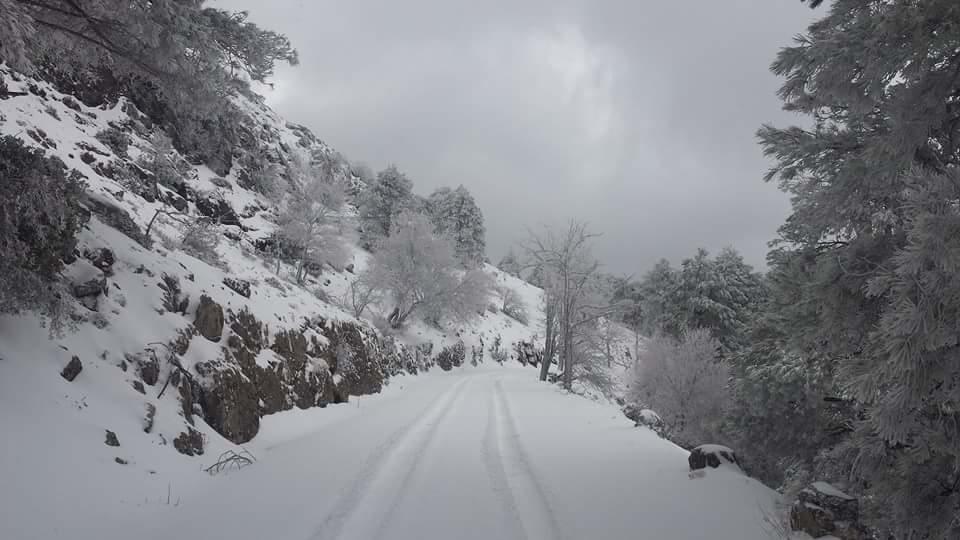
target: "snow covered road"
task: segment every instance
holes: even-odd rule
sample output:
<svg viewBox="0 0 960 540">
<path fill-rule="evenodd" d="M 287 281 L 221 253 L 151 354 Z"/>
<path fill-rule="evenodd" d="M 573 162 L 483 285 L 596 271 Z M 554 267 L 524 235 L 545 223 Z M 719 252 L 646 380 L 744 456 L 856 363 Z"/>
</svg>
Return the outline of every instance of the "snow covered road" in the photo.
<svg viewBox="0 0 960 540">
<path fill-rule="evenodd" d="M 382 396 L 362 398 L 346 406 L 267 417 L 257 444 L 249 445 L 260 460 L 251 467 L 206 481 L 200 488 L 180 495 L 179 506 L 164 506 L 136 519 L 148 538 L 204 538 L 316 540 L 395 539 L 701 539 L 761 540 L 773 537 L 762 516 L 772 512 L 774 493 L 752 480 L 728 470 L 712 470 L 703 478 L 688 477 L 685 451 L 642 429 L 634 428 L 615 408 L 561 392 L 554 386 L 537 382 L 534 370 L 496 366 L 396 380 Z M 99 533 L 109 537 L 130 529 L 114 525 Z"/>
</svg>

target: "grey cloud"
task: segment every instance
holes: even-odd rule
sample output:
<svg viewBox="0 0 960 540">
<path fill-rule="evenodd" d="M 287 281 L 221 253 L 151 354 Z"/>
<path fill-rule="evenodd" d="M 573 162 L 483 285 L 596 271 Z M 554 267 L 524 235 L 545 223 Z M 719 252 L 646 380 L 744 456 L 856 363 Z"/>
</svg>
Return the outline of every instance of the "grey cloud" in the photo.
<svg viewBox="0 0 960 540">
<path fill-rule="evenodd" d="M 417 0 L 405 2 L 317 2 L 305 0 L 218 0 L 214 6 L 250 10 L 253 21 L 287 34 L 300 50 L 302 65 L 278 70 L 275 89 L 267 98 L 281 113 L 304 124 L 350 158 L 379 168 L 395 162 L 424 194 L 441 185 L 467 185 L 487 216 L 489 253 L 495 260 L 529 228 L 573 218 L 589 221 L 602 235 L 595 251 L 612 272 L 639 274 L 661 257 L 677 261 L 702 246 L 714 251 L 733 244 L 755 265 L 762 266 L 767 244 L 788 212 L 787 198 L 761 179 L 767 165 L 753 136 L 760 123 L 796 121 L 781 111 L 775 91 L 780 82 L 766 70 L 777 50 L 805 28 L 814 13 L 795 0 L 667 1 L 599 1 L 457 2 Z"/>
</svg>

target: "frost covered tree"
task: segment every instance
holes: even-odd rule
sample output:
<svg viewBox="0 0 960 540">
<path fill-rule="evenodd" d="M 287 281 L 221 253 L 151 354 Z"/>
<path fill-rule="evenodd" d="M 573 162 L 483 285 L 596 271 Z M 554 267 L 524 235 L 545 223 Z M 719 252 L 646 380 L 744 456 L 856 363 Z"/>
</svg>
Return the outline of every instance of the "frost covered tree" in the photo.
<svg viewBox="0 0 960 540">
<path fill-rule="evenodd" d="M 555 354 L 559 359 L 563 386 L 570 390 L 576 377 L 578 361 L 586 361 L 582 348 L 578 346 L 580 333 L 598 320 L 615 314 L 621 306 L 611 305 L 605 296 L 598 263 L 591 255 L 590 242 L 598 235 L 591 233 L 583 222 L 571 221 L 561 233 L 548 230 L 541 234 L 532 234 L 524 246 L 530 268 L 544 291 L 545 314 L 547 319 L 545 356 L 540 375 L 541 380 L 546 380 Z"/>
<path fill-rule="evenodd" d="M 475 267 L 482 264 L 485 254 L 485 229 L 483 215 L 469 191 L 462 185 L 455 189 L 441 188 L 434 191 L 427 200 L 427 211 L 435 228 L 436 233 L 448 236 L 452 241 L 458 257 L 466 267 Z"/>
<path fill-rule="evenodd" d="M 403 211 L 411 208 L 414 199 L 412 193 L 413 183 L 401 172 L 395 166 L 391 166 L 377 174 L 376 179 L 360 194 L 358 207 L 360 220 L 363 232 L 364 241 L 371 246 L 379 239 L 390 235 L 393 222 Z"/>
<path fill-rule="evenodd" d="M 39 74 L 90 105 L 98 105 L 124 95 L 168 132 L 180 153 L 209 164 L 218 174 L 227 175 L 241 137 L 243 115 L 229 97 L 248 90 L 248 80 L 265 81 L 279 60 L 296 65 L 297 57 L 287 38 L 247 22 L 245 14 L 205 8 L 201 0 L 161 0 L 149 2 L 119 2 L 111 0 L 0 0 L 0 57 L 19 71 Z"/>
<path fill-rule="evenodd" d="M 748 323 L 763 298 L 762 280 L 733 248 L 725 248 L 717 257 L 711 258 L 706 250 L 700 249 L 695 256 L 684 260 L 679 269 L 672 268 L 667 260 L 662 260 L 647 274 L 638 287 L 639 302 L 643 320 L 641 324 L 650 335 L 661 333 L 679 338 L 690 328 L 707 328 L 729 352 L 743 345 Z"/>
<path fill-rule="evenodd" d="M 497 265 L 498 269 L 514 277 L 521 277 L 522 266 L 512 246 L 507 253 L 503 257 Z"/>
<path fill-rule="evenodd" d="M 59 284 L 59 275 L 65 259 L 71 259 L 76 245 L 76 235 L 82 225 L 82 211 L 79 204 L 83 188 L 77 171 L 68 172 L 60 159 L 45 157 L 43 150 L 27 147 L 15 137 L 0 137 L 0 274 L 4 275 L 0 283 L 0 313 L 38 312 L 50 322 L 52 330 L 57 331 L 62 325 L 63 302 L 62 295 L 66 293 Z"/>
<path fill-rule="evenodd" d="M 278 220 L 278 239 L 285 244 L 287 249 L 296 252 L 296 281 L 301 284 L 306 276 L 306 266 L 311 263 L 321 263 L 323 252 L 339 249 L 329 229 L 333 217 L 342 207 L 345 201 L 345 191 L 342 185 L 338 182 L 326 171 L 305 160 L 298 160 L 291 168 L 292 188 Z M 280 251 L 284 251 L 284 246 L 277 246 Z"/>
<path fill-rule="evenodd" d="M 392 328 L 400 328 L 415 313 L 427 322 L 437 325 L 444 319 L 459 321 L 468 320 L 483 312 L 490 298 L 492 286 L 489 276 L 480 269 L 463 271 L 448 238 L 435 234 L 427 217 L 407 210 L 397 217 L 393 233 L 378 244 L 370 266 L 363 277 L 389 298 L 393 307 L 387 318 Z"/>
<path fill-rule="evenodd" d="M 678 339 L 668 336 L 658 336 L 648 341 L 633 374 L 633 383 L 631 387 L 631 400 L 655 410 L 665 422 L 671 439 L 688 448 L 699 444 L 719 442 L 724 410 L 727 406 L 729 396 L 727 382 L 729 370 L 727 365 L 719 356 L 720 343 L 705 329 L 693 329 Z"/>
<path fill-rule="evenodd" d="M 768 176 L 792 196 L 793 212 L 781 229 L 770 269 L 790 278 L 790 282 L 775 282 L 773 294 L 793 300 L 773 306 L 769 318 L 778 320 L 784 336 L 780 347 L 803 358 L 808 368 L 829 375 L 815 392 L 829 398 L 835 386 L 845 390 L 838 398 L 851 404 L 849 431 L 826 442 L 809 473 L 827 478 L 848 472 L 853 490 L 863 495 L 867 517 L 883 533 L 899 537 L 944 538 L 960 536 L 960 470 L 955 466 L 960 459 L 960 367 L 956 320 L 960 306 L 957 238 L 960 209 L 957 168 L 960 163 L 960 36 L 960 6 L 953 0 L 836 0 L 822 19 L 813 23 L 794 45 L 780 51 L 772 70 L 786 79 L 779 93 L 787 110 L 808 115 L 808 127 L 763 127 L 758 133 L 765 152 L 776 161 Z"/>
</svg>

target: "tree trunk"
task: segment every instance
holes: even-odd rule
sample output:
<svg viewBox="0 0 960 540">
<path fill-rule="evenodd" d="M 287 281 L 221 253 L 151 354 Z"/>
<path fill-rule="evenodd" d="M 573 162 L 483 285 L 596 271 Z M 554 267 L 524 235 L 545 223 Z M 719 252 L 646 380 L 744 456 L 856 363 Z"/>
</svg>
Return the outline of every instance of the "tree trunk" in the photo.
<svg viewBox="0 0 960 540">
<path fill-rule="evenodd" d="M 555 337 L 555 308 L 548 303 L 545 310 L 545 324 L 546 325 L 544 355 L 541 362 L 540 373 L 540 381 L 547 381 L 549 372 L 553 359 L 555 353 L 554 349 Z"/>
</svg>

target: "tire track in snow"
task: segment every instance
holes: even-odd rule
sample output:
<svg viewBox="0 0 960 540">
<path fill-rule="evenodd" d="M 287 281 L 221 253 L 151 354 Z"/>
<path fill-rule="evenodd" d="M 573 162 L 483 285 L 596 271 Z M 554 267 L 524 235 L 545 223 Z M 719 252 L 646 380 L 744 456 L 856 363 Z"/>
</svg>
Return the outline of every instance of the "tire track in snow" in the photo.
<svg viewBox="0 0 960 540">
<path fill-rule="evenodd" d="M 391 434 L 386 441 L 377 447 L 363 464 L 360 474 L 346 491 L 342 493 L 316 532 L 311 536 L 311 540 L 329 540 L 357 538 L 372 538 L 386 527 L 387 515 L 381 514 L 375 519 L 364 519 L 364 513 L 377 516 L 377 502 L 390 501 L 388 514 L 392 514 L 401 497 L 405 482 L 414 472 L 426 447 L 435 434 L 437 427 L 455 406 L 463 392 L 463 388 L 471 381 L 467 378 L 458 382 L 449 390 L 433 401 L 412 421 Z M 404 460 L 410 460 L 405 466 Z"/>
<path fill-rule="evenodd" d="M 484 463 L 496 498 L 500 503 L 506 520 L 507 528 L 513 538 L 528 540 L 510 484 L 505 466 L 503 454 L 501 450 L 501 436 L 505 427 L 499 407 L 497 391 L 492 388 L 490 394 L 488 417 L 483 443 L 483 453 Z"/>
<path fill-rule="evenodd" d="M 498 427 L 497 432 L 497 440 L 501 462 L 512 494 L 512 498 L 524 532 L 524 537 L 528 540 L 554 540 L 564 538 L 546 493 L 531 466 L 529 457 L 520 442 L 518 430 L 511 414 L 508 402 L 502 388 L 501 381 L 497 380 L 494 384 L 496 418 Z"/>
</svg>

